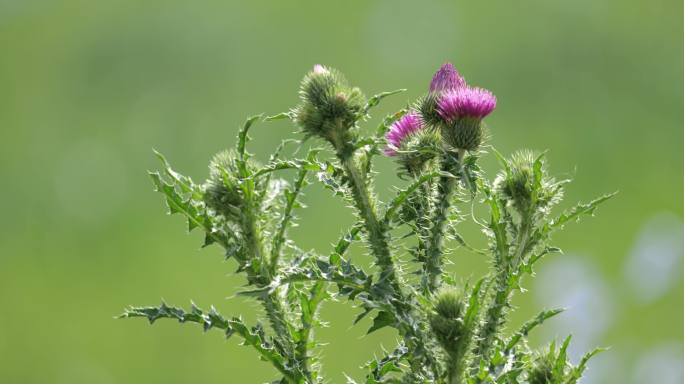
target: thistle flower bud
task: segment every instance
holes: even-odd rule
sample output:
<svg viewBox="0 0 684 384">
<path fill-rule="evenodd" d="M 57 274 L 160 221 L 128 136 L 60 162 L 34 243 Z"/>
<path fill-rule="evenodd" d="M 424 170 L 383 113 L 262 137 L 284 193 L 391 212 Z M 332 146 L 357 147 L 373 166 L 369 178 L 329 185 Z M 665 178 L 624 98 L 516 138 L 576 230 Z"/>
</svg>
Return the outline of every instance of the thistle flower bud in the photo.
<svg viewBox="0 0 684 384">
<path fill-rule="evenodd" d="M 244 207 L 245 203 L 238 177 L 239 172 L 236 161 L 236 157 L 234 153 L 230 151 L 222 151 L 215 155 L 211 161 L 209 166 L 210 174 L 208 179 L 203 186 L 204 192 L 204 201 L 207 206 L 227 218 L 234 218 L 239 216 L 241 211 Z M 249 161 L 246 166 L 254 169 L 254 165 Z"/>
<path fill-rule="evenodd" d="M 334 69 L 317 64 L 302 80 L 300 91 L 301 104 L 294 110 L 295 120 L 305 133 L 312 136 L 318 136 L 327 140 L 337 148 L 345 143 L 353 141 L 354 133 L 350 131 L 361 116 L 366 100 L 362 93 L 358 88 L 350 86 L 341 73 Z"/>
<path fill-rule="evenodd" d="M 556 376 L 554 373 L 555 361 L 555 356 L 551 353 L 540 356 L 533 362 L 527 378 L 529 384 L 545 384 L 555 382 Z"/>
<path fill-rule="evenodd" d="M 483 132 L 481 121 L 496 108 L 496 97 L 486 89 L 465 87 L 449 91 L 443 94 L 437 102 L 437 111 L 444 122 L 440 125 L 442 135 L 446 143 L 457 149 L 472 150 L 477 149 L 482 142 Z"/>
<path fill-rule="evenodd" d="M 511 203 L 520 214 L 524 214 L 528 213 L 533 209 L 540 208 L 545 209 L 554 204 L 560 198 L 562 193 L 561 186 L 552 179 L 548 177 L 545 165 L 542 157 L 537 157 L 530 151 L 520 151 L 513 154 L 507 162 L 508 165 L 506 171 L 500 173 L 495 180 L 494 186 L 497 191 L 503 198 Z M 537 173 L 535 175 L 535 163 L 539 161 Z"/>
<path fill-rule="evenodd" d="M 433 93 L 429 93 L 420 97 L 415 103 L 414 108 L 419 111 L 422 117 L 425 124 L 431 127 L 437 127 L 442 123 L 442 119 L 437 110 L 437 102 L 440 95 Z"/>
<path fill-rule="evenodd" d="M 412 135 L 423 129 L 423 123 L 420 115 L 414 112 L 409 112 L 401 117 L 401 118 L 392 124 L 389 130 L 385 135 L 388 145 L 384 152 L 387 156 L 397 156 L 397 151 L 408 138 Z"/>
<path fill-rule="evenodd" d="M 400 163 L 409 174 L 416 176 L 420 174 L 424 168 L 425 164 L 434 158 L 440 141 L 439 135 L 432 129 L 427 129 L 424 124 L 420 115 L 415 112 L 409 112 L 403 116 L 391 126 L 385 137 L 388 143 L 387 147 L 384 151 L 385 155 L 397 158 L 398 163 Z"/>
<path fill-rule="evenodd" d="M 506 200 L 513 202 L 513 205 L 521 212 L 525 212 L 532 203 L 532 195 L 534 188 L 534 173 L 533 169 L 534 157 L 532 153 L 528 151 L 521 151 L 514 154 L 509 161 L 509 171 L 500 174 L 495 181 L 495 187 Z"/>
<path fill-rule="evenodd" d="M 436 93 L 458 89 L 466 86 L 466 82 L 465 80 L 451 63 L 447 62 L 441 66 L 439 70 L 435 73 L 429 87 L 430 93 Z"/>
<path fill-rule="evenodd" d="M 464 326 L 462 317 L 465 311 L 465 305 L 462 297 L 455 290 L 443 290 L 434 299 L 434 312 L 430 317 L 430 325 L 439 342 L 446 351 L 450 353 L 457 351 L 463 338 L 467 331 Z"/>
<path fill-rule="evenodd" d="M 455 90 L 466 87 L 466 81 L 460 74 L 452 64 L 447 62 L 435 73 L 430 84 L 429 92 L 418 100 L 416 104 L 416 109 L 419 110 L 425 123 L 430 126 L 437 126 L 441 123 L 442 119 L 437 110 L 437 102 L 440 96 L 445 92 Z"/>
</svg>

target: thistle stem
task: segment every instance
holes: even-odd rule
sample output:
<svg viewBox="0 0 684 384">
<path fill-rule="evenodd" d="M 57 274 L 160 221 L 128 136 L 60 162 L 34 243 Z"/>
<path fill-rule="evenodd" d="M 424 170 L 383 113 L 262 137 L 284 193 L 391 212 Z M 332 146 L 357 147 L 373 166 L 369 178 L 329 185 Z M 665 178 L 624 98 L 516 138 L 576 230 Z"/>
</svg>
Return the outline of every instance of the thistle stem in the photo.
<svg viewBox="0 0 684 384">
<path fill-rule="evenodd" d="M 432 224 L 429 235 L 425 261 L 423 267 L 423 278 L 421 282 L 422 289 L 425 294 L 434 293 L 441 286 L 441 277 L 443 270 L 443 248 L 445 228 L 451 205 L 451 197 L 457 184 L 454 176 L 442 175 L 438 182 L 436 201 L 431 222 Z M 441 170 L 445 173 L 458 175 L 462 166 L 462 160 L 466 151 L 459 150 L 457 159 L 449 152 L 445 152 L 441 165 Z"/>
<path fill-rule="evenodd" d="M 309 346 L 312 345 L 314 320 L 320 304 L 326 295 L 325 284 L 324 282 L 316 282 L 311 289 L 308 304 L 308 310 L 303 310 L 301 316 L 302 327 L 301 330 L 301 337 L 296 346 L 296 356 L 301 366 L 302 371 L 308 381 L 312 382 L 311 372 L 311 368 L 309 352 Z"/>
<path fill-rule="evenodd" d="M 516 250 L 514 256 L 506 255 L 499 258 L 499 262 L 495 285 L 496 292 L 494 297 L 486 312 L 486 317 L 480 332 L 480 337 L 476 350 L 476 354 L 482 358 L 487 358 L 493 346 L 496 336 L 506 321 L 506 308 L 509 307 L 514 286 L 511 285 L 510 280 L 513 273 L 516 273 L 518 266 L 525 254 L 525 250 L 528 242 L 531 223 L 529 215 L 525 215 L 521 220 L 520 226 L 516 240 Z"/>
<path fill-rule="evenodd" d="M 282 218 L 278 226 L 277 231 L 273 239 L 271 250 L 270 268 L 270 272 L 273 276 L 277 272 L 279 260 L 281 256 L 282 245 L 285 244 L 285 237 L 288 226 L 293 217 L 293 209 L 297 201 L 297 198 L 301 192 L 308 171 L 304 169 L 299 171 L 292 193 L 292 197 L 288 200 L 284 210 Z"/>
<path fill-rule="evenodd" d="M 379 220 L 378 215 L 364 176 L 355 161 L 353 155 L 340 156 L 340 160 L 342 164 L 351 187 L 352 196 L 358 211 L 362 218 L 368 237 L 371 250 L 377 261 L 377 263 L 380 268 L 380 281 L 388 284 L 395 290 L 397 294 L 401 294 L 401 289 L 399 285 L 394 262 L 391 256 L 387 235 L 387 229 L 381 220 Z"/>
<path fill-rule="evenodd" d="M 256 279 L 259 284 L 268 285 L 271 281 L 274 275 L 268 267 L 268 263 L 267 256 L 265 252 L 263 238 L 260 224 L 255 214 L 258 210 L 257 206 L 244 211 L 242 222 L 242 228 L 244 232 L 245 242 L 248 248 L 247 251 L 253 260 L 259 262 L 259 269 L 251 273 Z M 267 317 L 276 337 L 286 348 L 293 349 L 290 332 L 287 323 L 286 309 L 279 294 L 279 288 L 277 288 L 260 299 Z"/>
<path fill-rule="evenodd" d="M 428 370 L 436 371 L 436 363 L 426 347 L 427 341 L 420 329 L 414 324 L 405 321 L 416 315 L 411 313 L 410 300 L 404 293 L 399 282 L 394 261 L 391 255 L 388 240 L 388 228 L 379 218 L 363 172 L 355 161 L 353 150 L 345 150 L 341 145 L 337 154 L 349 181 L 352 196 L 357 209 L 362 218 L 367 233 L 371 251 L 375 257 L 380 270 L 380 276 L 378 284 L 385 284 L 390 287 L 391 296 L 386 299 L 393 304 L 399 322 L 398 331 L 403 337 L 409 349 L 417 353 L 408 357 L 412 372 L 416 373 Z"/>
</svg>

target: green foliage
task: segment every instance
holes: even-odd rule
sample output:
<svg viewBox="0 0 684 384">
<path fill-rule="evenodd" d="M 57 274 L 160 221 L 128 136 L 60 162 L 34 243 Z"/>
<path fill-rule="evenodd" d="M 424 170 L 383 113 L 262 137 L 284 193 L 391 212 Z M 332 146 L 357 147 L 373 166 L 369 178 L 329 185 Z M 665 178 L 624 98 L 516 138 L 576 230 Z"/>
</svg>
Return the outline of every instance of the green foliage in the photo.
<svg viewBox="0 0 684 384">
<path fill-rule="evenodd" d="M 588 359 L 600 350 L 592 351 L 575 366 L 567 360 L 568 337 L 558 349 L 554 343 L 542 353 L 532 351 L 524 340 L 533 329 L 563 311 L 544 311 L 510 335 L 505 328 L 513 294 L 522 289 L 523 277 L 533 275 L 533 267 L 544 256 L 560 250 L 550 244 L 550 234 L 583 215 L 592 214 L 598 205 L 614 195 L 606 195 L 553 217 L 552 209 L 561 200 L 566 182 L 549 177 L 543 156 L 524 151 L 507 158 L 496 152 L 503 170 L 490 182 L 476 163 L 484 152 L 476 152 L 481 136 L 456 149 L 431 122 L 436 95 L 428 95 L 415 104 L 424 112 L 427 131 L 408 146 L 403 157 L 399 155 L 399 176 L 412 179 L 387 203 L 380 202 L 373 190 L 372 158 L 382 151 L 383 137 L 391 125 L 407 111 L 402 110 L 385 118 L 372 136 L 361 137 L 357 126 L 380 100 L 399 91 L 381 93 L 365 101 L 359 89 L 349 85 L 337 70 L 318 66 L 301 82 L 301 104 L 289 112 L 275 115 L 265 120 L 292 119 L 307 136 L 319 137 L 332 146 L 335 159 L 319 160 L 322 149 L 314 148 L 303 158 L 281 158 L 286 142 L 279 146 L 264 166 L 254 161 L 247 149 L 249 130 L 262 116 L 249 117 L 239 132 L 235 149 L 218 153 L 211 162 L 207 182 L 199 184 L 173 170 L 161 154 L 162 171 L 149 173 L 157 191 L 163 194 L 170 213 L 185 215 L 189 231 L 198 228 L 206 233 L 205 245 L 216 244 L 239 265 L 237 272 L 246 276 L 246 288 L 238 293 L 257 301 L 264 309 L 267 326 L 248 327 L 238 318 L 226 319 L 213 308 L 207 313 L 193 305 L 190 311 L 162 304 L 156 307 L 130 307 L 121 317 L 145 317 L 152 323 L 162 317 L 200 324 L 205 330 L 220 329 L 228 336 L 237 335 L 277 370 L 279 383 L 325 383 L 316 355 L 321 348 L 314 331 L 323 324 L 318 313 L 322 303 L 340 296 L 362 308 L 356 321 L 371 315 L 373 320 L 368 333 L 387 327 L 395 329 L 399 340 L 393 350 L 369 361 L 365 383 L 437 383 L 441 384 L 480 383 L 575 384 L 585 369 Z M 303 208 L 302 191 L 315 180 L 353 206 L 358 222 L 345 232 L 327 255 L 300 249 L 288 236 L 288 230 L 295 223 L 297 210 Z M 460 285 L 444 274 L 445 242 L 452 239 L 469 251 L 473 250 L 455 228 L 462 218 L 458 211 L 482 203 L 489 210 L 487 219 L 477 220 L 490 242 L 487 250 L 474 250 L 490 256 L 491 272 L 473 284 Z M 409 250 L 412 265 L 421 275 L 418 285 L 409 280 L 396 261 L 403 249 L 392 236 L 400 229 L 416 242 Z M 361 238 L 374 262 L 374 273 L 367 272 L 344 257 L 350 245 Z M 294 171 L 294 178 L 289 182 L 275 176 L 286 170 Z"/>
</svg>

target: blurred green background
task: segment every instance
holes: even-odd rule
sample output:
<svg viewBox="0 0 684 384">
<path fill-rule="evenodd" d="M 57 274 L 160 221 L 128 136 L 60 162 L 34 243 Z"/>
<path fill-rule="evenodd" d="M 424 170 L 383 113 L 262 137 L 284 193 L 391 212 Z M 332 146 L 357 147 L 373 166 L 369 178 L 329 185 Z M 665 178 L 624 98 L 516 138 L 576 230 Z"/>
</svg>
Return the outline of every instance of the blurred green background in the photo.
<svg viewBox="0 0 684 384">
<path fill-rule="evenodd" d="M 151 148 L 164 152 L 177 169 L 202 181 L 210 155 L 233 144 L 236 128 L 248 114 L 281 112 L 296 104 L 299 78 L 317 62 L 337 67 L 368 94 L 408 87 L 408 92 L 383 102 L 374 119 L 401 107 L 425 90 L 432 74 L 444 61 L 452 61 L 471 83 L 492 89 L 499 99 L 499 108 L 488 120 L 493 136 L 491 143 L 506 155 L 519 147 L 547 150 L 553 172 L 577 179 L 567 190 L 568 201 L 585 200 L 618 189 L 621 195 L 599 209 L 597 217 L 569 227 L 554 239 L 567 253 L 546 259 L 534 279 L 525 281 L 531 291 L 516 298 L 515 325 L 544 307 L 569 306 L 569 311 L 532 338 L 535 345 L 571 331 L 575 336 L 574 356 L 598 344 L 613 347 L 592 363 L 585 383 L 684 383 L 684 283 L 683 161 L 681 156 L 684 89 L 683 2 L 671 0 L 396 1 L 304 1 L 0 0 L 0 210 L 0 383 L 265 383 L 275 373 L 250 350 L 213 333 L 164 321 L 151 328 L 143 321 L 112 319 L 128 304 L 158 304 L 161 298 L 175 305 L 215 305 L 224 315 L 243 314 L 251 322 L 259 316 L 254 304 L 231 296 L 242 282 L 216 247 L 199 251 L 200 234 L 185 235 L 181 218 L 164 216 L 162 199 L 153 192 L 145 170 L 157 167 Z M 332 382 L 343 382 L 343 372 L 359 379 L 364 373 L 359 367 L 383 346 L 391 349 L 397 336 L 387 329 L 363 338 L 368 325 L 350 326 L 356 312 L 344 303 L 327 304 L 322 314 L 333 326 L 318 332 L 327 345 L 321 359 Z M 352 218 L 349 209 L 317 185 L 306 191 L 309 209 L 300 213 L 302 226 L 292 233 L 301 246 L 325 252 Z M 251 148 L 262 159 L 294 129 L 284 121 L 257 126 Z M 461 279 L 479 275 L 487 267 L 484 258 L 456 249 L 451 270 Z M 379 195 L 387 199 L 397 181 L 391 160 L 380 159 Z M 467 240 L 482 245 L 478 231 L 465 226 Z M 364 264 L 368 259 L 358 246 L 351 257 Z M 496 165 L 491 155 L 482 162 L 492 176 Z"/>
</svg>

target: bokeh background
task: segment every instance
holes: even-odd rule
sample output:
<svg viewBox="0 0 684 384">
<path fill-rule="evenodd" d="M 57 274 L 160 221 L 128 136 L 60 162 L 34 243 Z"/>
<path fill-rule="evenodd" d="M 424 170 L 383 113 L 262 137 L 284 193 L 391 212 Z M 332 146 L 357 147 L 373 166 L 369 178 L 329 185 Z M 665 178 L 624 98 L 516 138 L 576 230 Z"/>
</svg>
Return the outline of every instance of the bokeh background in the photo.
<svg viewBox="0 0 684 384">
<path fill-rule="evenodd" d="M 577 179 L 567 190 L 568 201 L 587 200 L 602 193 L 620 190 L 619 196 L 599 209 L 597 217 L 569 227 L 555 238 L 566 254 L 547 258 L 538 269 L 538 277 L 525 282 L 530 291 L 516 299 L 515 325 L 545 307 L 568 306 L 568 312 L 546 325 L 531 341 L 537 345 L 570 332 L 574 335 L 573 358 L 597 344 L 613 348 L 592 362 L 585 383 L 684 383 L 684 223 L 682 142 L 684 2 L 673 0 L 634 0 L 420 1 L 374 0 L 322 1 L 0 0 L 0 383 L 248 383 L 269 381 L 275 372 L 234 339 L 226 342 L 219 333 L 203 333 L 196 327 L 162 321 L 152 328 L 143 321 L 113 319 L 127 304 L 157 304 L 162 299 L 184 307 L 192 300 L 205 307 L 213 304 L 226 315 L 243 314 L 250 322 L 260 317 L 253 304 L 231 296 L 243 281 L 233 276 L 234 262 L 223 262 L 218 248 L 199 250 L 200 234 L 185 235 L 181 218 L 165 216 L 161 197 L 153 192 L 145 170 L 157 167 L 151 148 L 164 152 L 177 169 L 202 181 L 210 155 L 233 144 L 236 128 L 248 114 L 281 112 L 296 104 L 298 80 L 315 62 L 336 66 L 369 94 L 404 87 L 408 92 L 383 102 L 375 117 L 394 111 L 422 93 L 439 64 L 452 60 L 470 82 L 494 90 L 500 105 L 488 121 L 493 135 L 491 143 L 505 154 L 522 147 L 546 151 L 554 172 Z M 358 379 L 364 374 L 359 367 L 383 345 L 391 349 L 396 335 L 387 329 L 362 338 L 368 324 L 351 327 L 356 311 L 343 303 L 326 305 L 322 314 L 333 326 L 318 333 L 329 344 L 322 355 L 325 371 L 334 383 L 344 382 L 343 372 Z M 325 252 L 352 218 L 349 208 L 316 185 L 306 191 L 309 209 L 300 213 L 302 226 L 292 233 L 302 246 Z M 286 122 L 258 125 L 251 148 L 261 159 L 295 130 Z M 483 257 L 456 249 L 451 269 L 460 280 L 479 276 L 487 267 Z M 391 160 L 379 161 L 379 195 L 387 199 L 397 181 Z M 476 228 L 462 228 L 469 241 L 483 245 Z M 491 175 L 497 168 L 491 155 L 482 162 Z M 362 263 L 368 262 L 361 249 L 355 247 L 352 257 Z"/>
</svg>

